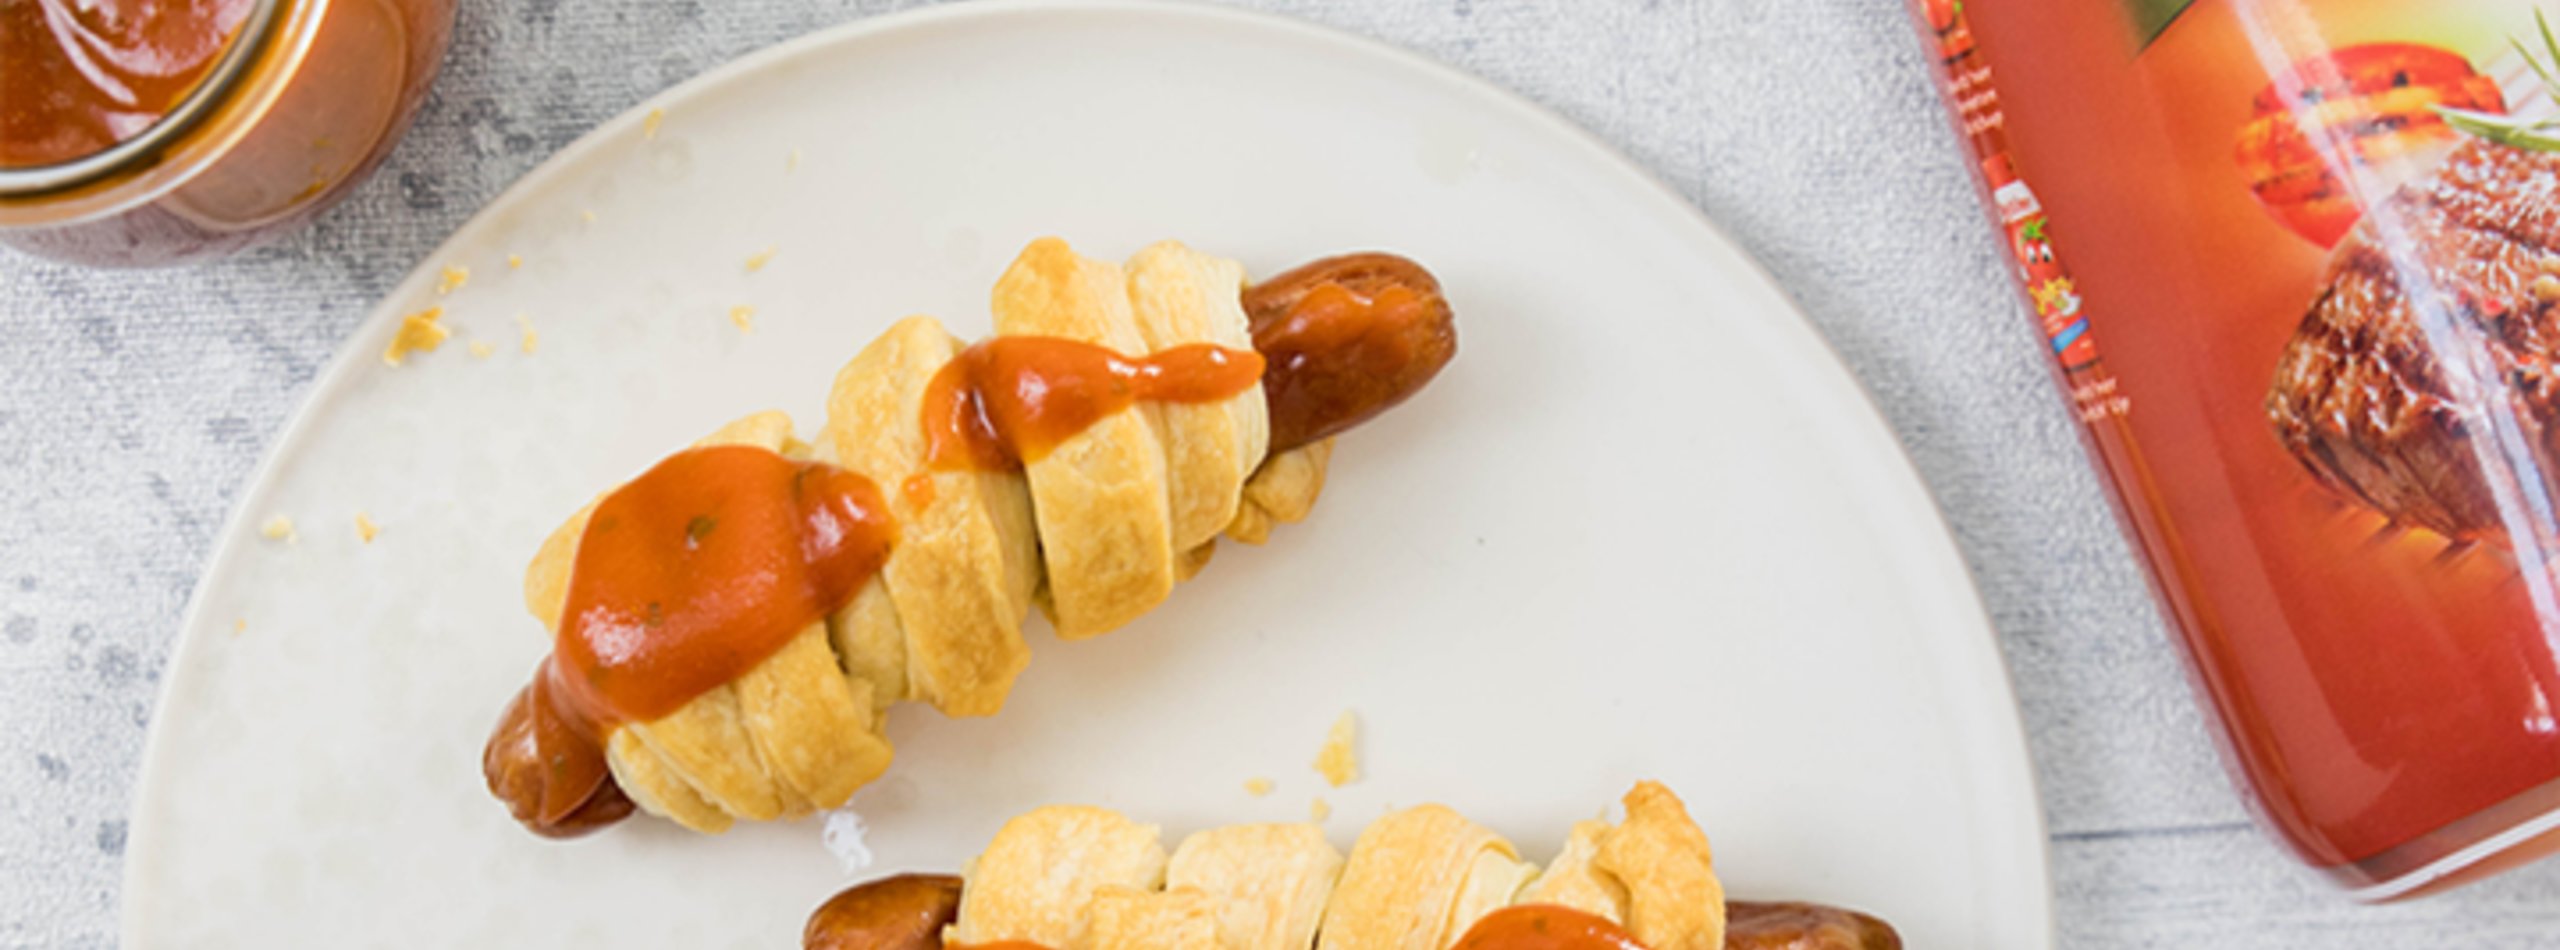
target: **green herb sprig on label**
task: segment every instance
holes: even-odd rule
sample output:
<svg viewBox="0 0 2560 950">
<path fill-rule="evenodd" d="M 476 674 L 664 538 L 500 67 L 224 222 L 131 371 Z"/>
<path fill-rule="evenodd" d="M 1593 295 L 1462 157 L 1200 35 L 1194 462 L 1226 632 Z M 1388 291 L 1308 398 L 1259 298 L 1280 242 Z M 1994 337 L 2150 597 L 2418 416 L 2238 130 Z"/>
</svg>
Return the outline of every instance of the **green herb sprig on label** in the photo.
<svg viewBox="0 0 2560 950">
<path fill-rule="evenodd" d="M 2560 117 L 2535 120 L 2458 108 L 2439 106 L 2435 109 L 2451 127 L 2498 144 L 2543 152 L 2560 152 Z M 2538 9 L 2534 13 L 2542 45 L 2550 58 L 2547 62 L 2521 41 L 2510 37 L 2510 42 L 2524 61 L 2542 81 L 2545 92 L 2556 106 L 2560 106 L 2560 36 L 2556 36 L 2544 12 Z"/>
</svg>

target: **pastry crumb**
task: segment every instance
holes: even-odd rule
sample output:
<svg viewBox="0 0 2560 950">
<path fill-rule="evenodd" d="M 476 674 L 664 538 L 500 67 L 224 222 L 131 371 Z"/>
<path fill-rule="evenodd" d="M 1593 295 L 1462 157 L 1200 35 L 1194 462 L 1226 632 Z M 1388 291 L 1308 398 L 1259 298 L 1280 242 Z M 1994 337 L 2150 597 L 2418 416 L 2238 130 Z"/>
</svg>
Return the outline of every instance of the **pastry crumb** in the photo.
<svg viewBox="0 0 2560 950">
<path fill-rule="evenodd" d="M 597 221 L 597 215 L 592 209 L 581 209 L 580 214 L 582 222 L 592 224 Z"/>
<path fill-rule="evenodd" d="M 495 347 L 487 341 L 474 340 L 469 343 L 469 354 L 476 359 L 487 359 L 494 355 Z"/>
<path fill-rule="evenodd" d="M 802 149 L 794 148 L 789 153 L 786 160 L 786 172 L 795 172 L 800 165 L 802 157 Z"/>
<path fill-rule="evenodd" d="M 1340 788 L 1359 778 L 1359 764 L 1356 747 L 1358 723 L 1353 712 L 1346 710 L 1334 723 L 1313 765 L 1332 787 Z"/>
<path fill-rule="evenodd" d="M 289 516 L 279 514 L 267 519 L 260 527 L 260 534 L 269 540 L 289 543 L 297 539 L 295 524 Z"/>
<path fill-rule="evenodd" d="M 1328 820 L 1331 816 L 1333 810 L 1331 805 L 1323 797 L 1316 797 L 1311 800 L 1309 812 L 1311 821 L 1320 823 Z"/>
<path fill-rule="evenodd" d="M 1244 786 L 1246 792 L 1255 797 L 1263 797 L 1268 795 L 1275 789 L 1276 785 L 1274 781 L 1266 777 L 1254 777 L 1245 781 Z"/>
<path fill-rule="evenodd" d="M 468 282 L 471 274 L 467 266 L 446 266 L 441 270 L 437 293 L 441 295 L 447 295 L 461 288 Z"/>
<path fill-rule="evenodd" d="M 653 108 L 646 115 L 643 122 L 644 140 L 654 140 L 665 118 L 664 110 L 660 108 Z"/>
<path fill-rule="evenodd" d="M 771 262 L 777 251 L 777 246 L 769 245 L 761 250 L 751 255 L 745 260 L 744 267 L 746 272 L 752 274 L 760 271 Z"/>
<path fill-rule="evenodd" d="M 523 258 L 519 255 L 511 254 L 507 256 L 507 266 L 512 270 L 521 268 L 523 264 Z"/>
<path fill-rule="evenodd" d="M 728 314 L 729 321 L 742 332 L 752 333 L 754 329 L 754 318 L 755 310 L 752 306 L 744 305 L 739 305 L 731 307 Z"/>
<path fill-rule="evenodd" d="M 520 329 L 520 348 L 522 353 L 529 355 L 535 354 L 539 346 L 539 337 L 532 324 L 531 318 L 525 314 L 518 314 L 515 319 Z"/>
<path fill-rule="evenodd" d="M 411 352 L 433 352 L 450 336 L 450 330 L 439 322 L 443 313 L 442 307 L 430 307 L 424 310 L 404 316 L 401 324 L 383 354 L 384 364 L 395 367 L 402 366 Z"/>
<path fill-rule="evenodd" d="M 234 636 L 238 636 L 245 631 L 247 624 L 245 617 L 241 618 L 236 618 L 231 631 Z"/>
<path fill-rule="evenodd" d="M 381 529 L 366 513 L 359 511 L 354 518 L 354 524 L 360 540 L 368 544 L 375 540 Z"/>
</svg>

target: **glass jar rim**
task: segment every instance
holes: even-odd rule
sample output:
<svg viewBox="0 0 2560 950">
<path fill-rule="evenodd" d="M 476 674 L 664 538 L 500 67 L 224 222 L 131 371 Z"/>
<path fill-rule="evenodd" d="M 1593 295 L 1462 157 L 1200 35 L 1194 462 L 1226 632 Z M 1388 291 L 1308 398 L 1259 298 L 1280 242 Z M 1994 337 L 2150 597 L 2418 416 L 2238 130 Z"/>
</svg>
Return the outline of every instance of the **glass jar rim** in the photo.
<svg viewBox="0 0 2560 950">
<path fill-rule="evenodd" d="M 51 164 L 20 167 L 0 167 L 0 198 L 29 197 L 78 187 L 109 177 L 181 139 L 226 100 L 272 37 L 279 20 L 283 0 L 255 0 L 255 5 L 216 65 L 178 105 L 137 135 L 90 154 Z"/>
</svg>

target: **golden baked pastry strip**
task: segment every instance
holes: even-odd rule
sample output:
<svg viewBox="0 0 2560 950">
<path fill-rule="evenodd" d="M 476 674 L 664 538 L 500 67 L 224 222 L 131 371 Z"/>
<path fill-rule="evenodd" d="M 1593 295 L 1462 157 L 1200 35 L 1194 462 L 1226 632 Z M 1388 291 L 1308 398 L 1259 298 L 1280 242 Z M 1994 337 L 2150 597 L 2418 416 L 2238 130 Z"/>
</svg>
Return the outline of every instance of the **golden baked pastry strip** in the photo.
<svg viewBox="0 0 2560 950">
<path fill-rule="evenodd" d="M 1215 403 L 1168 403 L 1160 405 L 1161 441 L 1165 455 L 1171 537 L 1175 550 L 1188 552 L 1208 545 L 1235 520 L 1246 484 L 1264 462 L 1269 433 L 1268 407 L 1258 388 Z M 1143 248 L 1126 264 L 1126 281 L 1132 316 L 1149 351 L 1161 351 L 1188 344 L 1209 343 L 1235 350 L 1252 350 L 1254 343 L 1241 297 L 1247 283 L 1242 265 L 1168 241 Z"/>
<path fill-rule="evenodd" d="M 964 889 L 958 917 L 948 942 L 975 944 L 1007 940 L 1030 941 L 1061 950 L 1076 950 L 1089 945 L 1087 931 L 1096 924 L 1093 905 L 1110 893 L 1104 925 L 1116 933 L 1126 931 L 1144 911 L 1127 906 L 1126 896 L 1160 891 L 1168 859 L 1156 827 L 1137 823 L 1111 810 L 1086 806 L 1049 806 L 1009 820 L 964 874 L 985 886 Z"/>
<path fill-rule="evenodd" d="M 1301 823 L 1226 826 L 1192 834 L 1175 850 L 1168 864 L 1167 888 L 1200 891 L 1213 901 L 1220 946 L 1237 950 L 1304 950 L 1312 945 L 1327 902 L 1340 877 L 1345 860 L 1315 825 Z"/>
</svg>

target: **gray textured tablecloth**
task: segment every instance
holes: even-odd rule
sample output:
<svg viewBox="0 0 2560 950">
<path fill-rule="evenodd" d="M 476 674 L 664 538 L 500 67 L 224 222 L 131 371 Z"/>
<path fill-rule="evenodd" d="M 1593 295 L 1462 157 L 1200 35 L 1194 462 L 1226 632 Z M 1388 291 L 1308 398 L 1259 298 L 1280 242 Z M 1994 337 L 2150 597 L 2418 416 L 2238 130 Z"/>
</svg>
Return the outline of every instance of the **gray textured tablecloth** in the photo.
<svg viewBox="0 0 2560 950">
<path fill-rule="evenodd" d="M 1591 127 L 1703 207 L 1779 277 L 1874 395 L 1941 502 L 1993 615 L 2020 696 L 2050 824 L 2061 934 L 2065 947 L 2524 947 L 2560 943 L 2560 862 L 2403 907 L 2356 908 L 2297 870 L 2252 828 L 2218 766 L 2164 633 L 2049 383 L 1896 0 L 1255 0 L 1251 3 L 1401 44 L 1491 79 Z M 236 491 L 344 334 L 389 286 L 479 206 L 558 147 L 649 94 L 754 48 L 851 19 L 919 4 L 870 0 L 689 0 L 628 4 L 597 0 L 465 0 L 445 73 L 413 132 L 374 181 L 307 232 L 224 264 L 170 272 L 91 273 L 0 253 L 0 947 L 112 945 L 130 786 L 180 611 Z"/>
</svg>

